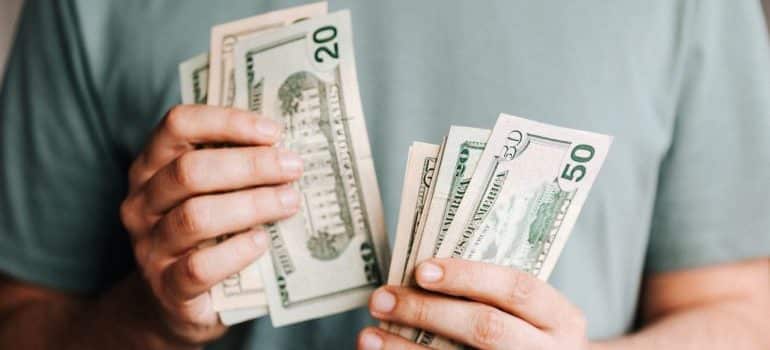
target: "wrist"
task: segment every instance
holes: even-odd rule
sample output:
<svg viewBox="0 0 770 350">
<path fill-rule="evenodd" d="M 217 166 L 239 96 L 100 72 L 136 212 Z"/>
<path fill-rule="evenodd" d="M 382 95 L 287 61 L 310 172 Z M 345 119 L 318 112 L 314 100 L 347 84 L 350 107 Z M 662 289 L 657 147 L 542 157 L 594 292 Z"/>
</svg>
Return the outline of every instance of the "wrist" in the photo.
<svg viewBox="0 0 770 350">
<path fill-rule="evenodd" d="M 84 327 L 88 329 L 98 329 L 106 326 L 117 330 L 117 332 L 110 332 L 109 336 L 115 344 L 123 344 L 120 347 L 149 349 L 194 350 L 202 349 L 201 345 L 192 344 L 174 332 L 170 322 L 140 276 L 136 273 L 132 273 L 96 302 L 91 313 L 99 315 L 91 319 L 94 327 Z"/>
</svg>

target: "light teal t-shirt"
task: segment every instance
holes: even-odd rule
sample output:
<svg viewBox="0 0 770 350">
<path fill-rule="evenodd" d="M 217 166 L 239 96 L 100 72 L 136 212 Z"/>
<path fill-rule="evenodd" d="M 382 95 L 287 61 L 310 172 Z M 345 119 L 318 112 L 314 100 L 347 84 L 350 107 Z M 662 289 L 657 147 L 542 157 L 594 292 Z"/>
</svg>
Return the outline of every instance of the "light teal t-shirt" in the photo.
<svg viewBox="0 0 770 350">
<path fill-rule="evenodd" d="M 362 98 L 389 227 L 394 228 L 407 149 L 413 140 L 438 143 L 451 124 L 490 128 L 500 111 L 550 123 L 614 135 L 614 145 L 550 281 L 586 313 L 591 338 L 614 337 L 633 330 L 642 278 L 647 274 L 770 255 L 770 51 L 759 2 L 710 0 L 588 1 L 515 0 L 485 1 L 330 1 L 330 10 L 351 9 Z M 126 191 L 127 168 L 169 106 L 180 103 L 177 63 L 208 48 L 210 26 L 301 3 L 294 1 L 27 0 L 0 100 L 0 272 L 59 290 L 94 293 L 101 292 L 133 268 L 130 244 L 119 220 L 118 207 Z M 237 326 L 211 349 L 314 349 L 353 348 L 356 332 L 371 321 L 364 309 L 275 330 L 266 319 Z"/>
</svg>

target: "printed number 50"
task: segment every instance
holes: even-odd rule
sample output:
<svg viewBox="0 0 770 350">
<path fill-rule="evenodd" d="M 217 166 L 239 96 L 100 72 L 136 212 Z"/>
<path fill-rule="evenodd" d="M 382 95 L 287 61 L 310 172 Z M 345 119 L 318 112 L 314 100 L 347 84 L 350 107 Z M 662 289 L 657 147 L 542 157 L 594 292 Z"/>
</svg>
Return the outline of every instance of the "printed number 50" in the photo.
<svg viewBox="0 0 770 350">
<path fill-rule="evenodd" d="M 595 153 L 594 147 L 586 144 L 580 144 L 573 148 L 571 155 L 572 160 L 577 163 L 585 163 L 591 160 Z M 561 178 L 572 181 L 578 182 L 582 180 L 586 174 L 586 167 L 581 164 L 573 164 L 567 163 L 562 173 Z"/>
<path fill-rule="evenodd" d="M 313 41 L 317 44 L 326 44 L 336 39 L 337 35 L 337 29 L 333 26 L 325 26 L 316 30 L 313 34 Z M 324 55 L 336 59 L 338 58 L 338 44 L 335 40 L 330 46 L 321 46 L 316 49 L 314 53 L 315 62 L 324 63 Z"/>
</svg>

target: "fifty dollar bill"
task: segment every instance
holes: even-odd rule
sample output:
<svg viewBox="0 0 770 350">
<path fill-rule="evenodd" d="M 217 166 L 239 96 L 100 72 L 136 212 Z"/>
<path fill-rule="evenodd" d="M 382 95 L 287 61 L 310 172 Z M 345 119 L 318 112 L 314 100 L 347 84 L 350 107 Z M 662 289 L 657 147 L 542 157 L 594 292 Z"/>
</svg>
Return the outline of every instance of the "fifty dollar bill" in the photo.
<svg viewBox="0 0 770 350">
<path fill-rule="evenodd" d="M 507 266 L 528 272 L 543 280 L 547 279 L 555 265 L 607 154 L 612 141 L 610 136 L 545 124 L 513 116 L 501 114 L 488 141 L 464 198 L 436 256 L 459 258 Z M 420 342 L 432 348 L 443 349 L 457 348 L 456 344 L 423 332 Z"/>
</svg>

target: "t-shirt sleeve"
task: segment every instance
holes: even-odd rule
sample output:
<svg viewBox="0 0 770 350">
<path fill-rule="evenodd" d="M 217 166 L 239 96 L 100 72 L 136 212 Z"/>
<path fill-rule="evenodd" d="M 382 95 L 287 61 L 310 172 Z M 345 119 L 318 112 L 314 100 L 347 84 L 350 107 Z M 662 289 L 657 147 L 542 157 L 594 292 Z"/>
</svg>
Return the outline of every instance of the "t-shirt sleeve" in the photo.
<svg viewBox="0 0 770 350">
<path fill-rule="evenodd" d="M 41 1 L 29 0 L 24 8 L 0 96 L 0 250 L 0 272 L 13 278 L 57 289 L 76 292 L 94 292 L 107 286 L 130 268 L 130 246 L 119 220 L 119 204 L 126 190 L 125 170 L 114 150 L 100 105 L 99 91 L 94 86 L 95 79 L 90 73 L 76 13 L 71 1 Z"/>
<path fill-rule="evenodd" d="M 676 119 L 670 149 L 661 166 L 648 255 L 647 271 L 656 272 L 770 256 L 770 50 L 761 8 L 758 1 L 714 1 L 692 1 L 695 7 L 686 16 L 691 25 L 684 27 L 681 61 L 681 74 L 675 106 Z"/>
</svg>

